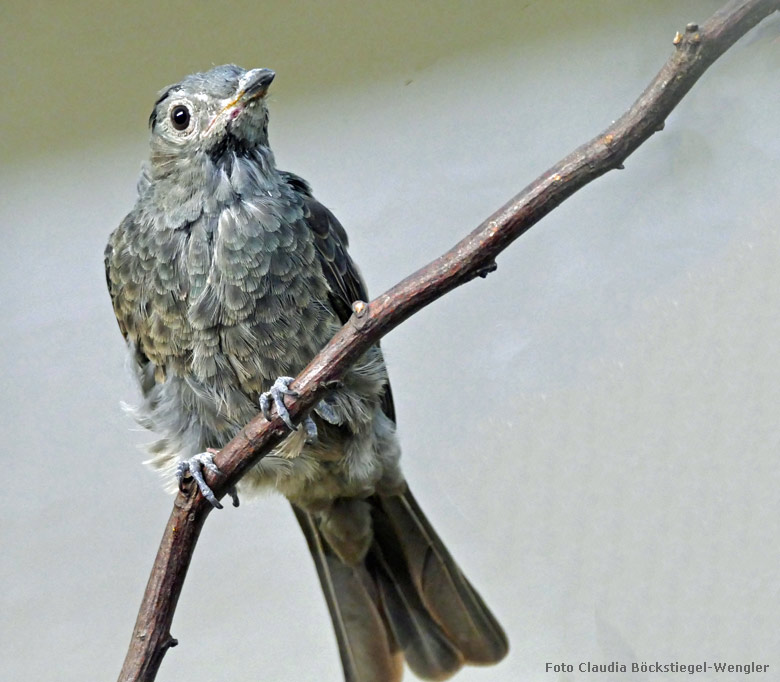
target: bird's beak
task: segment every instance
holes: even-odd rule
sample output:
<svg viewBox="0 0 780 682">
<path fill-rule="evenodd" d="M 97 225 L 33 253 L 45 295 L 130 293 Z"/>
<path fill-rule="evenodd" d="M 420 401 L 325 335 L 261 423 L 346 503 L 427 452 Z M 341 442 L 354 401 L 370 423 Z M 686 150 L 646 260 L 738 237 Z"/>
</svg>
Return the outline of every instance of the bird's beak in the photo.
<svg viewBox="0 0 780 682">
<path fill-rule="evenodd" d="M 236 110 L 230 115 L 231 119 L 238 115 L 243 106 L 254 100 L 264 96 L 275 76 L 275 72 L 269 69 L 253 69 L 245 73 L 239 82 L 237 94 L 229 103 L 225 105 L 218 115 L 214 117 L 206 130 L 207 134 L 215 123 L 231 110 Z"/>
<path fill-rule="evenodd" d="M 247 101 L 265 95 L 269 87 L 275 76 L 275 72 L 269 69 L 254 69 L 249 71 L 243 76 L 239 82 L 239 90 L 237 96 L 236 101 Z"/>
</svg>

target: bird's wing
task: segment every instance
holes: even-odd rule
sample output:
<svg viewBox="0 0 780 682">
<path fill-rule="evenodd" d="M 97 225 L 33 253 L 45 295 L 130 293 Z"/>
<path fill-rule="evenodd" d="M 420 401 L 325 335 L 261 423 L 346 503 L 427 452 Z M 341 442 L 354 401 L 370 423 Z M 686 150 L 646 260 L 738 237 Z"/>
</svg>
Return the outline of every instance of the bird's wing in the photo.
<svg viewBox="0 0 780 682">
<path fill-rule="evenodd" d="M 284 179 L 303 199 L 306 213 L 305 218 L 308 226 L 315 238 L 315 244 L 319 260 L 331 291 L 331 302 L 342 323 L 346 323 L 352 313 L 352 303 L 358 300 L 367 300 L 367 290 L 358 268 L 347 252 L 348 242 L 346 231 L 329 209 L 322 205 L 313 197 L 309 185 L 300 177 L 288 172 L 282 172 Z"/>
<path fill-rule="evenodd" d="M 333 213 L 314 198 L 307 182 L 293 173 L 282 172 L 283 177 L 289 186 L 303 198 L 306 222 L 313 235 L 318 258 L 330 290 L 330 302 L 342 323 L 346 323 L 352 314 L 352 305 L 356 300 L 368 301 L 368 291 L 357 266 L 348 254 L 348 238 L 345 230 Z M 391 390 L 388 382 L 382 400 L 382 410 L 395 423 L 395 412 Z"/>
<path fill-rule="evenodd" d="M 117 229 L 110 236 L 104 252 L 104 261 L 107 286 L 119 328 L 132 353 L 133 359 L 136 365 L 136 369 L 142 393 L 145 397 L 154 385 L 153 370 L 151 362 L 138 343 L 134 343 L 130 340 L 118 297 L 118 286 L 112 277 L 111 265 L 113 258 L 115 240 L 126 230 L 131 217 L 127 216 Z"/>
<path fill-rule="evenodd" d="M 127 341 L 127 332 L 126 328 L 118 314 L 117 307 L 116 290 L 112 281 L 111 274 L 111 262 L 114 250 L 113 240 L 116 233 L 112 233 L 104 251 L 104 260 L 106 280 L 108 291 L 111 298 L 112 304 L 119 327 L 123 336 Z M 123 227 L 120 226 L 119 231 Z"/>
</svg>

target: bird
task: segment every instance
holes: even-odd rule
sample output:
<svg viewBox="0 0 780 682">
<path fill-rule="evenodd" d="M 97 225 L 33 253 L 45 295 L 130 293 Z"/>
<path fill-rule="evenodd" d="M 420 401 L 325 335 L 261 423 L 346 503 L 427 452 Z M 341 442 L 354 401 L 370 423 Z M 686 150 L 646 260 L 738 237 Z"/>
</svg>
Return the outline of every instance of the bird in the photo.
<svg viewBox="0 0 780 682">
<path fill-rule="evenodd" d="M 414 498 L 400 468 L 393 398 L 380 345 L 365 353 L 297 428 L 290 420 L 284 402 L 294 377 L 350 317 L 354 302 L 369 300 L 363 278 L 348 252 L 348 234 L 330 210 L 315 199 L 309 184 L 296 174 L 278 169 L 269 143 L 267 93 L 276 73 L 268 68 L 245 69 L 231 64 L 192 74 L 159 92 L 149 120 L 151 151 L 138 179 L 136 203 L 109 239 L 105 252 L 106 279 L 113 307 L 140 389 L 140 403 L 131 410 L 139 423 L 160 437 L 149 446 L 150 464 L 162 472 L 173 490 L 191 476 L 212 505 L 222 507 L 203 478 L 203 469 L 219 472 L 212 458 L 260 409 L 269 417 L 272 405 L 291 429 L 283 441 L 243 477 L 233 498 L 273 489 L 288 499 L 311 551 L 332 620 L 346 682 L 393 682 L 401 679 L 405 663 L 420 679 L 445 680 L 466 664 L 494 664 L 508 653 L 505 631 L 453 559 Z"/>
</svg>

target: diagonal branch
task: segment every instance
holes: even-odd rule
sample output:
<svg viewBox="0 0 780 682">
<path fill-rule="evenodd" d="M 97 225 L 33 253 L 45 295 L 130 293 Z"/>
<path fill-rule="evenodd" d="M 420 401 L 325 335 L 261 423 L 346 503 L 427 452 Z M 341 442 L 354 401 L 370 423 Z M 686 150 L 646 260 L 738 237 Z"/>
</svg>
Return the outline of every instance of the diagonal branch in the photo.
<svg viewBox="0 0 780 682">
<path fill-rule="evenodd" d="M 301 373 L 293 384 L 300 396 L 289 404 L 290 415 L 298 421 L 370 346 L 417 311 L 458 286 L 495 269 L 495 258 L 502 250 L 580 188 L 610 170 L 622 167 L 623 161 L 654 133 L 663 129 L 665 119 L 703 73 L 721 55 L 757 23 L 780 8 L 780 0 L 731 0 L 700 27 L 692 23 L 674 37 L 675 52 L 629 110 L 607 129 L 549 169 L 442 256 L 367 304 L 358 301 L 353 317 Z M 213 507 L 199 494 L 177 495 L 143 599 L 125 662 L 119 677 L 120 682 L 153 681 L 167 649 L 177 643 L 169 634 L 173 615 L 200 530 Z M 286 428 L 278 417 L 269 423 L 259 414 L 218 455 L 217 462 L 224 475 L 208 482 L 219 499 L 263 456 L 286 437 Z"/>
</svg>

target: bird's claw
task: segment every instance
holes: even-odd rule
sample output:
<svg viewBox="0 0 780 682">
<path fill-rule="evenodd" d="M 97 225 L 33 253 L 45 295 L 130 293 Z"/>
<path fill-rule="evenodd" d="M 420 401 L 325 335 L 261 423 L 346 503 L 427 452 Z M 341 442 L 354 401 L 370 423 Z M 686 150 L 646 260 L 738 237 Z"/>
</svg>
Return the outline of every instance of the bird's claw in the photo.
<svg viewBox="0 0 780 682">
<path fill-rule="evenodd" d="M 270 410 L 272 401 L 279 416 L 292 432 L 297 430 L 284 403 L 284 396 L 287 395 L 297 397 L 298 393 L 290 388 L 290 384 L 294 381 L 294 377 L 282 377 L 277 378 L 270 390 L 259 395 L 260 408 L 266 420 L 271 421 L 271 415 Z"/>
<path fill-rule="evenodd" d="M 313 408 L 313 412 L 317 414 L 320 418 L 329 424 L 338 426 L 342 424 L 344 420 L 339 414 L 334 406 L 330 403 L 328 398 L 324 398 Z M 306 430 L 308 443 L 315 443 L 318 439 L 318 433 L 316 424 L 311 416 L 307 416 L 303 423 Z"/>
<path fill-rule="evenodd" d="M 180 462 L 177 467 L 176 476 L 180 490 L 184 491 L 184 480 L 188 474 L 195 480 L 202 495 L 217 509 L 224 508 L 206 482 L 203 476 L 203 468 L 217 475 L 222 475 L 222 473 L 213 461 L 213 454 L 217 451 L 209 450 Z M 238 506 L 234 487 L 231 494 L 234 506 Z"/>
<path fill-rule="evenodd" d="M 333 425 L 337 425 L 341 424 L 343 420 L 336 411 L 334 407 L 328 402 L 327 398 L 322 400 L 315 406 L 314 411 L 327 422 Z"/>
<path fill-rule="evenodd" d="M 306 443 L 316 443 L 318 439 L 318 430 L 316 424 L 312 418 L 312 417 L 307 415 L 303 422 L 304 427 L 306 434 Z"/>
<path fill-rule="evenodd" d="M 290 388 L 290 384 L 294 381 L 293 377 L 282 376 L 277 378 L 270 390 L 259 395 L 260 408 L 266 420 L 272 421 L 271 408 L 272 402 L 275 407 L 278 415 L 291 431 L 295 431 L 299 428 L 293 424 L 288 410 L 284 403 L 284 395 L 298 397 L 298 392 Z M 325 400 L 321 400 L 313 410 L 328 423 L 337 425 L 343 422 L 334 408 Z M 316 424 L 310 415 L 302 421 L 306 434 L 306 441 L 310 443 L 316 442 L 318 438 L 318 430 Z"/>
</svg>

